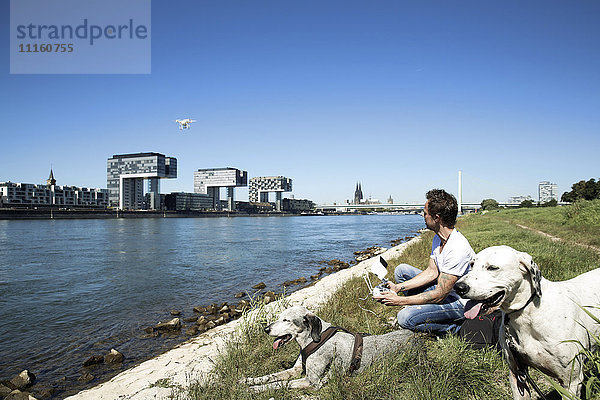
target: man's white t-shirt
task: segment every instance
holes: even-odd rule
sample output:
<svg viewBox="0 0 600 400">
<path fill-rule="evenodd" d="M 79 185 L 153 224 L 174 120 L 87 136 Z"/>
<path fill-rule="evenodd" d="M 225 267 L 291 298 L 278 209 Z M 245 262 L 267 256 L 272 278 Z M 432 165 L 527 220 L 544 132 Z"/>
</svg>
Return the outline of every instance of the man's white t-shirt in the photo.
<svg viewBox="0 0 600 400">
<path fill-rule="evenodd" d="M 441 239 L 438 235 L 434 236 L 432 243 L 432 249 L 430 257 L 435 261 L 439 271 L 459 277 L 464 276 L 470 269 L 470 261 L 475 255 L 467 239 L 457 230 L 453 229 L 444 247 L 440 251 Z M 452 290 L 448 296 L 460 297 Z M 467 300 L 462 298 L 461 303 L 465 304 Z"/>
</svg>

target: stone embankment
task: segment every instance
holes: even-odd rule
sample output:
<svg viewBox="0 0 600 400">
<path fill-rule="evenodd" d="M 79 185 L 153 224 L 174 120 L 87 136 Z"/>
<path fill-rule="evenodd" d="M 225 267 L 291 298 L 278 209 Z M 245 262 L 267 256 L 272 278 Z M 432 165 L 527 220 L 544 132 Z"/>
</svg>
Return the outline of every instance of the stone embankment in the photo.
<svg viewBox="0 0 600 400">
<path fill-rule="evenodd" d="M 186 386 L 195 380 L 201 379 L 210 372 L 219 353 L 234 336 L 241 320 L 248 321 L 254 319 L 254 310 L 244 314 L 244 318 L 235 320 L 204 332 L 162 355 L 142 363 L 138 366 L 123 372 L 107 382 L 67 398 L 67 400 L 135 400 L 170 399 L 171 389 L 156 382 L 167 382 L 171 385 Z M 301 305 L 314 310 L 327 301 L 346 280 L 365 274 L 372 265 L 371 259 L 367 259 L 351 267 L 343 268 L 336 273 L 328 275 L 306 287 L 293 293 L 285 298 L 285 304 L 294 305 Z M 398 257 L 409 244 L 420 239 L 419 237 L 380 253 L 385 260 Z M 283 300 L 276 300 L 265 306 L 274 312 L 281 309 Z"/>
</svg>

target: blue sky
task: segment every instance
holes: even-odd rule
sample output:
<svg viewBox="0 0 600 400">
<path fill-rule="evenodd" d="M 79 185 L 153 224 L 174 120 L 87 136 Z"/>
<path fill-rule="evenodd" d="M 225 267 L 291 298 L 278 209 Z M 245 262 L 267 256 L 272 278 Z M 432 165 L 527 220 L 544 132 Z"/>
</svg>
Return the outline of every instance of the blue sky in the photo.
<svg viewBox="0 0 600 400">
<path fill-rule="evenodd" d="M 247 170 L 250 176 L 281 175 L 292 177 L 295 198 L 309 198 L 321 204 L 351 200 L 357 180 L 361 182 L 364 194 L 384 201 L 391 195 L 395 202 L 422 202 L 426 190 L 438 186 L 457 193 L 457 172 L 462 169 L 464 202 L 480 202 L 484 197 L 505 201 L 512 195 L 530 195 L 537 199 L 537 184 L 544 179 L 557 183 L 561 194 L 577 181 L 599 177 L 600 121 L 600 2 L 582 1 L 328 1 L 152 1 L 152 72 L 148 75 L 9 75 L 9 1 L 0 3 L 2 29 L 0 75 L 0 181 L 44 183 L 52 164 L 58 184 L 106 188 L 106 160 L 113 154 L 154 151 L 178 158 L 178 179 L 161 181 L 162 192 L 193 191 L 193 170 L 229 166 Z M 190 130 L 180 131 L 173 119 L 189 117 L 197 120 Z M 247 200 L 247 188 L 236 189 L 236 198 Z"/>
</svg>

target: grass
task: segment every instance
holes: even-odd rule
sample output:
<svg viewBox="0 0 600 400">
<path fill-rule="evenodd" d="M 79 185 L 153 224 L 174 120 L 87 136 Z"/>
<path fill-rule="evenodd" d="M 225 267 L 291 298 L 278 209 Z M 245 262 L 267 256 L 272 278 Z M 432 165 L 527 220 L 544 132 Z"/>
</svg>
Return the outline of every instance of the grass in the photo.
<svg viewBox="0 0 600 400">
<path fill-rule="evenodd" d="M 260 393 L 251 392 L 246 386 L 237 382 L 244 377 L 259 376 L 291 367 L 300 352 L 293 342 L 274 352 L 272 348 L 272 338 L 262 332 L 262 324 L 276 318 L 277 312 L 265 312 L 261 314 L 262 323 L 247 321 L 242 327 L 238 335 L 230 341 L 215 364 L 214 372 L 186 388 L 173 388 L 172 398 L 181 400 L 210 399 L 220 400 L 231 399 L 365 399 L 511 399 L 507 368 L 500 355 L 493 350 L 479 351 L 471 349 L 457 337 L 450 336 L 438 341 L 426 341 L 425 346 L 415 346 L 402 353 L 388 355 L 357 376 L 349 377 L 335 370 L 328 384 L 316 391 L 306 391 L 281 389 Z M 505 244 L 531 254 L 548 280 L 565 280 L 600 266 L 600 255 L 593 251 L 576 246 L 571 242 L 586 239 L 585 244 L 597 245 L 600 229 L 600 223 L 594 222 L 595 213 L 588 210 L 599 204 L 591 202 L 580 209 L 568 208 L 543 208 L 516 210 L 506 210 L 462 217 L 457 227 L 469 240 L 476 253 L 489 246 Z M 317 313 L 323 319 L 353 331 L 380 334 L 392 330 L 388 319 L 395 317 L 397 310 L 372 301 L 362 279 L 356 278 L 346 283 Z M 428 231 L 421 240 L 406 249 L 400 257 L 390 261 L 390 272 L 400 262 L 422 267 L 428 263 L 432 234 Z M 564 238 L 567 242 L 555 242 L 534 232 L 517 227 L 521 224 Z M 534 371 L 533 377 L 546 393 L 553 387 L 543 375 Z M 598 390 L 594 389 L 587 398 L 600 398 Z"/>
</svg>

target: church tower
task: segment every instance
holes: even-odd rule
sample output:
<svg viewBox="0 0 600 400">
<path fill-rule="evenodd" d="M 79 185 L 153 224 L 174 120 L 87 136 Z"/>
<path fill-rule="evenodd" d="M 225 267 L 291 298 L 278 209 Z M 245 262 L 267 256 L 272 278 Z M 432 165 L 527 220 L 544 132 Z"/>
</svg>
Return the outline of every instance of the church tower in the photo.
<svg viewBox="0 0 600 400">
<path fill-rule="evenodd" d="M 361 185 L 359 181 L 356 186 L 354 197 L 354 204 L 360 204 L 363 199 L 363 195 Z"/>
<path fill-rule="evenodd" d="M 48 186 L 52 186 L 56 185 L 56 181 L 54 177 L 52 167 L 51 170 L 50 175 L 46 182 Z"/>
</svg>

